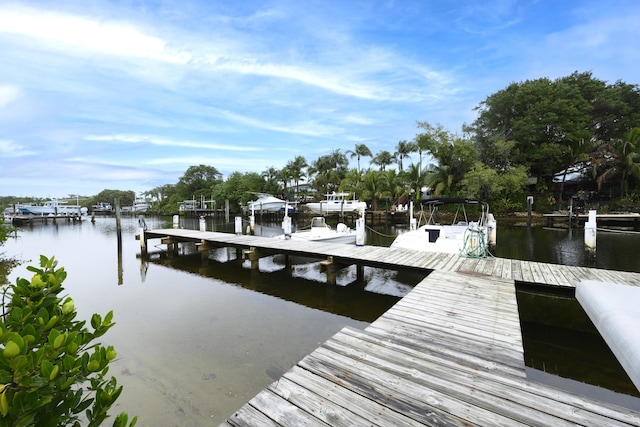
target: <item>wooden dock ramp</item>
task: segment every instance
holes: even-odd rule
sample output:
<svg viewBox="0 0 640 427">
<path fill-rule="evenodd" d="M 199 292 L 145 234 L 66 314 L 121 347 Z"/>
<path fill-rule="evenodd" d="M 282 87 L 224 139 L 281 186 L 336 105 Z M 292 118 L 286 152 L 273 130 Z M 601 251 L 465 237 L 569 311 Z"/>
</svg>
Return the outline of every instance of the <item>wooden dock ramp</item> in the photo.
<svg viewBox="0 0 640 427">
<path fill-rule="evenodd" d="M 391 309 L 363 331 L 346 327 L 326 342 L 232 415 L 222 426 L 517 426 L 521 425 L 550 426 L 580 425 L 589 426 L 640 426 L 640 414 L 629 410 L 579 396 L 527 380 L 514 282 L 509 279 L 456 272 L 434 271 Z"/>
</svg>

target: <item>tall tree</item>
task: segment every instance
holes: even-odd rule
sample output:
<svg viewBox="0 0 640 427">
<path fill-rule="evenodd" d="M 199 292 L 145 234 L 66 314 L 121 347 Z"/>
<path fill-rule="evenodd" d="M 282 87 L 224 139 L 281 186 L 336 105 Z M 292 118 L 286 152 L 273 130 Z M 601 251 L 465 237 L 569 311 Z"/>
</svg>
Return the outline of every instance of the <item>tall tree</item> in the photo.
<svg viewBox="0 0 640 427">
<path fill-rule="evenodd" d="M 399 170 L 403 172 L 403 158 L 409 158 L 411 153 L 418 151 L 418 147 L 415 143 L 411 142 L 407 142 L 406 140 L 400 140 L 396 146 L 396 150 L 393 155 L 395 158 L 399 166 Z"/>
<path fill-rule="evenodd" d="M 197 166 L 190 166 L 180 179 L 176 185 L 176 189 L 179 195 L 184 199 L 189 199 L 193 197 L 198 197 L 202 195 L 210 195 L 214 187 L 222 182 L 222 175 L 215 167 L 201 164 Z"/>
<path fill-rule="evenodd" d="M 474 124 L 477 145 L 483 161 L 493 153 L 495 140 L 516 141 L 516 163 L 528 166 L 534 176 L 550 178 L 565 167 L 570 156 L 567 147 L 570 142 L 589 139 L 589 131 L 592 106 L 582 96 L 579 90 L 568 83 L 559 80 L 553 81 L 544 78 L 521 83 L 513 83 L 506 88 L 490 96 L 477 107 L 479 114 Z"/>
<path fill-rule="evenodd" d="M 433 189 L 435 195 L 441 195 L 452 196 L 457 194 L 460 182 L 464 176 L 473 166 L 477 158 L 477 152 L 472 142 L 468 140 L 456 139 L 452 141 L 432 141 L 429 145 L 428 151 L 432 155 L 436 162 L 429 170 L 425 179 L 428 186 Z"/>
<path fill-rule="evenodd" d="M 388 151 L 384 150 L 379 152 L 372 158 L 371 163 L 372 163 L 378 166 L 380 171 L 385 171 L 386 166 L 393 164 L 393 155 Z"/>
<path fill-rule="evenodd" d="M 611 144 L 602 146 L 603 152 L 595 166 L 604 172 L 599 173 L 597 180 L 599 191 L 604 183 L 619 177 L 620 180 L 620 196 L 624 197 L 627 192 L 627 182 L 630 177 L 640 178 L 640 127 L 635 127 L 622 139 L 618 140 Z"/>
<path fill-rule="evenodd" d="M 424 122 L 417 121 L 417 127 L 423 130 L 423 132 L 418 133 L 415 138 L 415 142 L 419 155 L 419 168 L 422 172 L 423 168 L 422 161 L 424 152 L 429 150 L 429 147 L 438 142 L 448 141 L 450 138 L 449 132 L 445 130 L 441 124 L 437 124 L 435 127 L 426 121 Z"/>
<path fill-rule="evenodd" d="M 308 165 L 305 158 L 302 156 L 296 156 L 293 160 L 288 162 L 286 167 L 295 183 L 295 193 L 296 201 L 299 197 L 299 183 L 301 179 L 306 177 L 304 170 Z"/>
<path fill-rule="evenodd" d="M 361 157 L 368 156 L 368 157 L 372 157 L 372 153 L 370 149 L 364 144 L 356 144 L 354 150 L 347 150 L 346 153 L 348 155 L 352 158 L 357 156 L 358 171 L 361 171 L 360 164 Z"/>
<path fill-rule="evenodd" d="M 279 171 L 275 167 L 271 166 L 262 172 L 261 175 L 265 182 L 262 191 L 269 194 L 277 194 L 281 192 L 281 190 L 279 183 Z"/>
<path fill-rule="evenodd" d="M 351 169 L 346 175 L 340 184 L 339 190 L 343 192 L 347 192 L 355 194 L 357 199 L 362 193 L 364 189 L 364 172 L 356 169 Z"/>
<path fill-rule="evenodd" d="M 364 190 L 362 196 L 364 200 L 371 200 L 371 204 L 372 210 L 376 211 L 378 208 L 378 199 L 388 194 L 388 182 L 386 173 L 383 171 L 370 171 L 365 174 L 363 184 L 364 182 Z"/>
<path fill-rule="evenodd" d="M 292 178 L 292 175 L 289 169 L 285 165 L 278 173 L 278 181 L 282 183 L 283 185 L 283 192 L 282 196 L 287 199 L 288 199 L 288 185 Z"/>
</svg>

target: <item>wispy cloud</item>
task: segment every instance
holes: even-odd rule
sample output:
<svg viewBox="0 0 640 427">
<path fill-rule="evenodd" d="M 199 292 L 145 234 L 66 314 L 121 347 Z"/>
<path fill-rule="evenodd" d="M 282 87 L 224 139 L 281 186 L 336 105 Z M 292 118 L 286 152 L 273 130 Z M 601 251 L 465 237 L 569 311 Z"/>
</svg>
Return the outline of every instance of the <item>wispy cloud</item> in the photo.
<svg viewBox="0 0 640 427">
<path fill-rule="evenodd" d="M 0 85 L 0 109 L 4 108 L 10 104 L 17 100 L 22 96 L 20 88 L 14 85 L 8 85 Z"/>
<path fill-rule="evenodd" d="M 0 154 L 5 157 L 20 157 L 32 155 L 37 154 L 36 152 L 25 147 L 12 141 L 0 139 Z"/>
<path fill-rule="evenodd" d="M 84 139 L 88 141 L 111 142 L 117 143 L 140 144 L 147 144 L 168 147 L 192 148 L 199 149 L 233 151 L 263 151 L 261 147 L 224 144 L 169 139 L 156 136 L 146 135 L 120 134 L 112 135 L 87 135 Z"/>
</svg>

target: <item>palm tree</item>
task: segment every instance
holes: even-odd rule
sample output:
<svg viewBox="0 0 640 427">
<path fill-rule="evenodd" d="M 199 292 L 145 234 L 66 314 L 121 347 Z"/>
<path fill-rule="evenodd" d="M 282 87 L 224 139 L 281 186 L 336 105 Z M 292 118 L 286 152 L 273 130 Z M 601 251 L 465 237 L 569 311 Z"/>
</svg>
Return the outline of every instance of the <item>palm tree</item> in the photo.
<svg viewBox="0 0 640 427">
<path fill-rule="evenodd" d="M 294 180 L 296 188 L 295 194 L 296 196 L 296 201 L 299 197 L 299 180 L 306 177 L 302 170 L 308 166 L 306 160 L 303 156 L 296 156 L 294 160 L 288 162 L 286 168 L 287 168 L 292 179 Z"/>
<path fill-rule="evenodd" d="M 283 186 L 283 194 L 284 198 L 288 199 L 288 197 L 287 190 L 289 181 L 292 179 L 291 173 L 287 167 L 285 167 L 280 170 L 278 174 L 278 178 L 279 182 L 282 182 Z"/>
<path fill-rule="evenodd" d="M 350 155 L 351 158 L 356 157 L 357 157 L 358 167 L 358 171 L 360 171 L 360 161 L 361 157 L 365 156 L 372 157 L 372 153 L 368 147 L 364 144 L 356 144 L 355 146 L 355 150 L 348 150 L 347 149 L 346 154 Z"/>
<path fill-rule="evenodd" d="M 275 167 L 271 166 L 260 174 L 265 179 L 265 183 L 261 191 L 264 191 L 268 193 L 275 194 L 279 191 L 279 185 L 278 183 L 280 171 L 278 171 Z"/>
<path fill-rule="evenodd" d="M 435 195 L 451 195 L 455 179 L 455 175 L 453 169 L 450 165 L 441 163 L 433 166 L 426 176 L 426 184 L 433 189 Z"/>
<path fill-rule="evenodd" d="M 407 190 L 404 181 L 404 173 L 396 171 L 395 169 L 391 169 L 383 172 L 386 174 L 387 188 L 391 197 L 396 200 L 407 194 Z"/>
<path fill-rule="evenodd" d="M 406 157 L 410 157 L 409 155 L 410 153 L 418 151 L 418 146 L 414 143 L 407 142 L 406 140 L 401 140 L 403 141 L 399 141 L 396 147 L 396 150 L 393 155 L 398 163 L 400 171 L 404 170 L 403 169 L 402 160 Z"/>
<path fill-rule="evenodd" d="M 602 184 L 615 177 L 620 176 L 620 196 L 622 197 L 626 194 L 627 181 L 630 176 L 634 176 L 640 179 L 640 127 L 635 127 L 628 132 L 624 139 L 616 141 L 612 144 L 607 144 L 609 153 L 601 157 L 601 163 L 609 167 L 597 178 L 598 190 L 600 191 Z"/>
<path fill-rule="evenodd" d="M 372 158 L 371 163 L 379 166 L 379 171 L 384 171 L 387 166 L 393 163 L 393 155 L 389 151 L 383 150 L 378 153 Z"/>
<path fill-rule="evenodd" d="M 341 181 L 340 185 L 339 190 L 345 192 L 354 193 L 357 199 L 364 189 L 364 175 L 363 171 L 352 169 L 346 174 L 345 178 Z"/>
<path fill-rule="evenodd" d="M 432 151 L 434 145 L 440 144 L 451 139 L 449 132 L 444 129 L 442 125 L 439 124 L 434 127 L 429 122 L 417 122 L 417 127 L 425 130 L 425 132 L 418 134 L 415 138 L 415 142 L 420 159 L 419 164 L 420 170 L 423 170 L 422 163 L 423 152 L 428 151 Z"/>
<path fill-rule="evenodd" d="M 372 199 L 372 206 L 373 211 L 377 210 L 377 200 L 382 197 L 388 194 L 387 188 L 388 184 L 387 175 L 382 171 L 369 171 L 364 176 L 364 182 L 363 180 L 364 188 L 362 198 L 366 200 Z"/>
<path fill-rule="evenodd" d="M 426 185 L 426 176 L 420 168 L 420 166 L 412 163 L 409 169 L 405 174 L 406 181 L 409 185 L 410 190 L 414 190 L 415 194 L 418 195 L 421 193 L 422 187 Z"/>
</svg>

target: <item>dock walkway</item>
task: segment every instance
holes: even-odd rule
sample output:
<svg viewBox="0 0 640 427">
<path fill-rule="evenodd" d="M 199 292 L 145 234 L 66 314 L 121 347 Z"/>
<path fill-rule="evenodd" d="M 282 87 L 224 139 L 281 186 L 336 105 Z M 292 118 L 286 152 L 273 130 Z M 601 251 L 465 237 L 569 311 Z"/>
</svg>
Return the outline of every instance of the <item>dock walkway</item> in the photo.
<svg viewBox="0 0 640 427">
<path fill-rule="evenodd" d="M 521 425 L 550 426 L 580 425 L 587 426 L 640 426 L 640 414 L 529 381 L 526 377 L 514 282 L 504 279 L 471 276 L 459 273 L 435 271 L 391 309 L 363 331 L 347 327 L 330 339 L 233 414 L 222 426 L 476 426 L 517 426 Z"/>
<path fill-rule="evenodd" d="M 203 250 L 216 247 L 231 247 L 260 256 L 278 253 L 287 255 L 326 258 L 345 265 L 354 264 L 384 268 L 421 270 L 430 273 L 411 292 L 363 331 L 347 327 L 341 330 L 232 415 L 221 426 L 492 426 L 640 426 L 640 413 L 574 394 L 528 380 L 525 369 L 522 338 L 516 296 L 515 280 L 556 286 L 575 287 L 583 279 L 640 285 L 640 274 L 529 262 L 497 258 L 467 259 L 454 255 L 429 253 L 393 248 L 307 242 L 189 230 L 168 229 L 145 232 L 144 240 L 160 238 L 169 245 L 186 241 L 197 242 Z"/>
<path fill-rule="evenodd" d="M 373 246 L 361 246 L 288 240 L 246 235 L 181 229 L 161 229 L 147 231 L 143 234 L 145 240 L 162 238 L 166 241 L 183 242 L 191 241 L 203 244 L 207 247 L 233 247 L 239 250 L 254 249 L 259 256 L 278 254 L 312 257 L 323 259 L 331 257 L 335 263 L 346 266 L 354 264 L 393 270 L 408 269 L 421 271 L 432 270 L 467 273 L 525 282 L 565 287 L 575 287 L 581 280 L 594 280 L 640 286 L 640 273 L 615 271 L 490 257 L 479 259 L 464 258 L 454 254 L 421 252 L 407 249 Z"/>
</svg>

